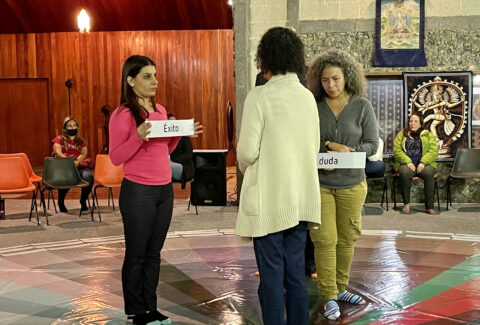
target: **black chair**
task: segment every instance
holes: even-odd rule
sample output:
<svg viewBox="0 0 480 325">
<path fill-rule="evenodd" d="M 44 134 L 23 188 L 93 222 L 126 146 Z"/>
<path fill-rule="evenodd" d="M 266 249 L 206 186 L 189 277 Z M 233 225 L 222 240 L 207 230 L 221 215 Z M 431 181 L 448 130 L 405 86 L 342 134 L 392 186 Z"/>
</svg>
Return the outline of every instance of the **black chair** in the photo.
<svg viewBox="0 0 480 325">
<path fill-rule="evenodd" d="M 446 210 L 448 210 L 449 206 L 452 207 L 452 200 L 450 186 L 454 178 L 461 178 L 465 179 L 470 178 L 480 178 L 480 149 L 468 148 L 462 148 L 457 151 L 453 166 L 449 176 L 446 181 Z"/>
<path fill-rule="evenodd" d="M 182 190 L 186 188 L 186 184 L 189 183 L 190 185 L 190 190 L 192 190 L 191 182 L 192 183 L 194 179 L 195 178 L 188 178 L 186 175 L 186 170 L 187 169 L 183 168 L 182 173 L 180 180 L 176 180 L 172 179 L 172 183 L 179 183 L 181 184 L 181 188 Z M 189 210 L 191 205 L 191 199 L 189 199 L 188 206 L 187 210 Z M 198 215 L 198 209 L 197 205 L 195 205 L 196 215 Z"/>
<path fill-rule="evenodd" d="M 438 211 L 440 211 L 440 205 L 439 194 L 438 185 L 437 181 L 438 175 L 436 172 L 433 176 L 434 178 L 434 194 L 436 194 L 438 207 Z M 396 209 L 396 182 L 399 177 L 400 176 L 398 172 L 393 176 L 393 195 L 394 205 L 394 209 Z M 416 180 L 414 181 L 421 179 L 419 176 L 414 176 L 412 180 Z"/>
<path fill-rule="evenodd" d="M 365 172 L 366 174 L 366 178 L 372 180 L 383 180 L 383 187 L 381 203 L 381 207 L 383 208 L 384 200 L 386 203 L 386 211 L 389 211 L 388 198 L 387 192 L 388 188 L 387 176 L 384 174 L 385 168 L 385 164 L 382 160 L 381 163 L 384 165 L 382 173 L 374 174 L 376 173 L 369 173 L 368 168 L 368 164 L 375 163 L 377 163 L 377 161 L 372 162 L 368 161 L 366 163 L 366 168 Z"/>
<path fill-rule="evenodd" d="M 44 190 L 51 191 L 54 189 L 68 189 L 78 187 L 84 187 L 89 186 L 89 183 L 81 178 L 72 158 L 62 158 L 46 157 L 44 161 L 43 178 L 43 182 L 44 186 L 41 191 L 41 203 L 44 209 L 44 213 L 47 221 L 47 225 L 49 225 L 46 206 L 44 196 Z M 94 220 L 93 213 L 91 216 L 93 222 Z M 81 215 L 81 208 L 79 212 L 79 218 Z"/>
</svg>

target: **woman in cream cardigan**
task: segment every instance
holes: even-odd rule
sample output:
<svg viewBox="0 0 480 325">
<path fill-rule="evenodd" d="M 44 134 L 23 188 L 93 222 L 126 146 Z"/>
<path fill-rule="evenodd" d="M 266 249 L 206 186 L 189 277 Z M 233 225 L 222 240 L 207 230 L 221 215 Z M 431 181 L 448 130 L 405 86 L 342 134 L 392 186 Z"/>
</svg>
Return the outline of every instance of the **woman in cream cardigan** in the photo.
<svg viewBox="0 0 480 325">
<path fill-rule="evenodd" d="M 319 223 L 321 219 L 320 194 L 317 171 L 317 155 L 320 146 L 319 135 L 319 120 L 314 97 L 299 81 L 298 76 L 304 74 L 304 46 L 297 34 L 289 28 L 276 27 L 267 31 L 261 40 L 257 50 L 257 63 L 267 81 L 265 85 L 256 87 L 249 92 L 245 102 L 237 150 L 238 165 L 244 176 L 236 229 L 238 236 L 252 237 L 258 268 L 260 272 L 260 283 L 258 291 L 264 324 L 285 324 L 285 308 L 288 324 L 304 325 L 309 324 L 309 310 L 304 271 L 304 252 L 306 236 L 307 222 Z"/>
</svg>

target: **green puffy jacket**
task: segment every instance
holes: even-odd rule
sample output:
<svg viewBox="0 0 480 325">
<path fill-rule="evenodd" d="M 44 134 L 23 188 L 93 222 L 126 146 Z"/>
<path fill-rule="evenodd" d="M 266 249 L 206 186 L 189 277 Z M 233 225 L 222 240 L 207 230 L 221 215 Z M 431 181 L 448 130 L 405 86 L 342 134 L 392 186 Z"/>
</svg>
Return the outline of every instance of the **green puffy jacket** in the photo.
<svg viewBox="0 0 480 325">
<path fill-rule="evenodd" d="M 426 130 L 422 130 L 420 137 L 422 144 L 422 156 L 420 162 L 426 165 L 430 165 L 436 169 L 437 165 L 435 161 L 438 156 L 438 145 L 434 136 L 430 131 Z M 405 165 L 413 161 L 407 155 L 405 145 L 407 139 L 403 134 L 403 129 L 397 135 L 394 141 L 394 170 L 398 170 L 399 165 Z"/>
</svg>

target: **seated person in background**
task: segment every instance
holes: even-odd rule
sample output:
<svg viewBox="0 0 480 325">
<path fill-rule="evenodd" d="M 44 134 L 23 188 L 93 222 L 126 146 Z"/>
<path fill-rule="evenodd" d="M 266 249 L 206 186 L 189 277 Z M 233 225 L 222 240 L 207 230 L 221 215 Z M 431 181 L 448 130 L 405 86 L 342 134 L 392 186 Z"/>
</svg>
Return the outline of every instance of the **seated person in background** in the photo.
<svg viewBox="0 0 480 325">
<path fill-rule="evenodd" d="M 385 168 L 385 164 L 383 161 L 383 151 L 384 143 L 383 141 L 380 137 L 378 146 L 377 151 L 374 155 L 367 157 L 367 160 L 365 168 L 365 173 L 367 178 L 379 178 L 384 177 Z"/>
<path fill-rule="evenodd" d="M 195 169 L 193 163 L 193 152 L 191 140 L 190 141 L 189 137 L 183 136 L 180 140 L 177 146 L 174 151 L 170 155 L 170 166 L 172 170 L 172 181 L 187 181 L 193 178 Z M 173 114 L 169 113 L 167 118 L 170 120 L 175 120 L 176 118 Z M 182 177 L 183 173 L 185 173 L 185 178 Z"/>
<path fill-rule="evenodd" d="M 409 212 L 410 206 L 410 192 L 412 177 L 417 176 L 422 178 L 424 182 L 425 206 L 425 212 L 431 214 L 436 214 L 434 207 L 434 179 L 435 169 L 437 165 L 435 160 L 438 156 L 438 146 L 434 136 L 431 132 L 425 129 L 422 115 L 419 113 L 413 113 L 410 117 L 407 127 L 399 132 L 394 141 L 394 169 L 399 173 L 401 193 L 404 205 L 402 209 L 403 212 Z"/>
<path fill-rule="evenodd" d="M 85 141 L 79 135 L 78 129 L 79 127 L 77 120 L 73 117 L 68 116 L 64 119 L 62 127 L 63 134 L 55 137 L 52 141 L 53 143 L 53 151 L 56 157 L 64 158 L 69 157 L 73 159 L 81 177 L 89 183 L 89 187 L 82 187 L 80 202 L 81 206 L 81 211 L 89 211 L 86 202 L 94 181 L 92 170 L 89 168 L 91 164 L 91 159 L 87 158 L 87 146 Z M 58 189 L 58 205 L 61 212 L 69 212 L 63 203 L 69 189 Z"/>
</svg>

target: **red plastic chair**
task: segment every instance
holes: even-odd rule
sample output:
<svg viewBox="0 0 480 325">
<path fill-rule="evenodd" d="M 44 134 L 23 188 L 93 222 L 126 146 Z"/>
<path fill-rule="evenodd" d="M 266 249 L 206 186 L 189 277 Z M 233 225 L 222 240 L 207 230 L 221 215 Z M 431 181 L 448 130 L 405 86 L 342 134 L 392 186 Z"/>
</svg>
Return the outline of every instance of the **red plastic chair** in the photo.
<svg viewBox="0 0 480 325">
<path fill-rule="evenodd" d="M 113 188 L 120 188 L 124 177 L 123 168 L 123 164 L 116 166 L 111 162 L 109 155 L 105 154 L 98 154 L 96 157 L 94 176 L 93 201 L 93 206 L 91 212 L 93 218 L 93 214 L 95 207 L 96 203 L 100 222 L 101 220 L 100 207 L 98 202 L 97 189 L 100 187 L 104 187 L 108 188 L 108 206 L 110 206 L 110 198 L 112 201 L 112 207 L 114 211 L 115 209 L 113 194 Z"/>
<path fill-rule="evenodd" d="M 32 198 L 33 206 L 30 210 L 29 222 L 31 219 L 32 210 L 35 209 L 37 218 L 37 225 L 40 225 L 38 209 L 35 198 L 37 192 L 37 188 L 30 180 L 23 159 L 19 157 L 5 157 L 0 159 L 0 194 L 21 193 L 32 191 Z"/>
</svg>

